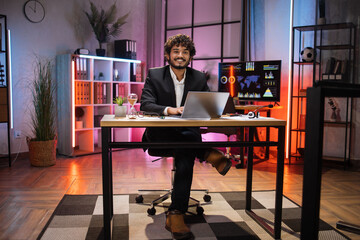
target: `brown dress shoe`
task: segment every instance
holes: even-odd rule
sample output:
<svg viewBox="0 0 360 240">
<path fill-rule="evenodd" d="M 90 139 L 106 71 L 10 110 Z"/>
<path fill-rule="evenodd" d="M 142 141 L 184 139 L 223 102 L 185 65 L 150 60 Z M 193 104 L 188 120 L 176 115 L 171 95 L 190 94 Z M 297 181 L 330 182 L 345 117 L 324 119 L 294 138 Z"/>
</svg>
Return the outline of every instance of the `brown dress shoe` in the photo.
<svg viewBox="0 0 360 240">
<path fill-rule="evenodd" d="M 213 148 L 212 148 L 206 152 L 205 156 L 205 160 L 211 164 L 212 164 L 212 166 L 216 168 L 219 173 L 224 176 L 228 172 L 232 165 L 232 164 L 231 160 L 224 155 L 223 152 Z"/>
<path fill-rule="evenodd" d="M 167 212 L 165 228 L 172 233 L 173 237 L 176 239 L 193 239 L 193 235 L 189 228 L 186 225 L 184 221 L 184 214 L 181 212 L 177 210 L 172 210 Z"/>
</svg>

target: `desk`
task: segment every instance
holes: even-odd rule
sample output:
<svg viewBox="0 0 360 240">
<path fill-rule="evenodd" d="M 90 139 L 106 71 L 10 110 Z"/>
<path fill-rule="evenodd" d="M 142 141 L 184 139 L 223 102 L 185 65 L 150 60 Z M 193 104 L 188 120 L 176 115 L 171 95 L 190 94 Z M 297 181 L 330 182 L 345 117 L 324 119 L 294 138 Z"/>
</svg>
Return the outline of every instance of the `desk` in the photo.
<svg viewBox="0 0 360 240">
<path fill-rule="evenodd" d="M 246 111 L 254 111 L 262 106 L 260 105 L 235 105 L 235 110 Z M 283 106 L 273 106 L 272 108 L 266 107 L 261 108 L 260 111 L 266 111 L 266 117 L 271 117 L 270 111 L 272 110 L 283 109 Z M 266 141 L 269 141 L 270 137 L 270 129 L 268 126 L 266 129 Z M 267 146 L 265 150 L 265 155 L 264 159 L 266 160 L 269 159 L 269 147 Z M 244 163 L 244 154 L 242 149 L 241 152 L 241 162 Z M 240 135 L 244 136 L 244 132 L 242 128 Z M 257 140 L 260 138 L 256 134 Z"/>
<path fill-rule="evenodd" d="M 248 147 L 249 151 L 246 186 L 246 212 L 276 239 L 280 239 L 281 231 L 282 200 L 283 186 L 284 160 L 284 153 L 285 131 L 286 121 L 269 118 L 248 119 L 247 117 L 231 117 L 208 120 L 193 120 L 169 118 L 163 119 L 152 117 L 147 117 L 139 119 L 115 118 L 114 115 L 106 115 L 101 119 L 102 147 L 102 163 L 103 197 L 104 231 L 104 239 L 111 239 L 112 232 L 113 202 L 112 165 L 112 148 L 141 148 L 145 147 L 160 148 L 185 148 L 224 147 L 228 146 L 237 147 Z M 249 127 L 249 141 L 219 142 L 201 142 L 197 143 L 179 142 L 154 143 L 132 142 L 112 142 L 111 128 L 166 127 L 216 127 Z M 253 156 L 253 146 L 278 146 L 276 184 L 275 212 L 274 229 L 255 214 L 251 209 L 252 178 Z M 254 131 L 257 127 L 273 127 L 278 129 L 278 142 L 266 141 L 254 142 Z"/>
<path fill-rule="evenodd" d="M 325 97 L 337 97 L 360 98 L 360 85 L 350 84 L 340 82 L 332 81 L 330 82 L 323 82 L 330 85 L 321 85 L 317 87 L 312 87 L 307 89 L 306 112 L 307 112 L 306 119 L 305 146 L 303 188 L 302 208 L 301 231 L 301 239 L 305 240 L 310 239 L 318 239 L 320 206 L 321 188 L 322 164 L 323 138 L 324 112 Z M 321 81 L 317 84 L 322 84 Z"/>
</svg>

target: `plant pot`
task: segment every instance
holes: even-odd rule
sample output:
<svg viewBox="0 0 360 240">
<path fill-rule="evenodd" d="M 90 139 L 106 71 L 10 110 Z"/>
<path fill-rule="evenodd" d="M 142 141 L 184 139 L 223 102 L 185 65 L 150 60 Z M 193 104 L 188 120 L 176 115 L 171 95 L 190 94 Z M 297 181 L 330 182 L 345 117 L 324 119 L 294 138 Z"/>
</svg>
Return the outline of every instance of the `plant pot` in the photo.
<svg viewBox="0 0 360 240">
<path fill-rule="evenodd" d="M 54 140 L 42 141 L 34 141 L 28 138 L 27 140 L 29 149 L 29 156 L 30 162 L 32 166 L 41 167 L 43 167 L 52 166 L 56 164 L 56 152 L 57 138 L 53 139 Z"/>
<path fill-rule="evenodd" d="M 82 129 L 84 125 L 83 122 L 84 121 L 76 121 L 75 124 L 75 129 Z"/>
<path fill-rule="evenodd" d="M 120 106 L 116 105 L 115 108 L 115 117 L 126 117 L 127 107 L 125 106 Z"/>
<path fill-rule="evenodd" d="M 96 55 L 99 56 L 105 56 L 105 49 L 96 49 Z"/>
</svg>

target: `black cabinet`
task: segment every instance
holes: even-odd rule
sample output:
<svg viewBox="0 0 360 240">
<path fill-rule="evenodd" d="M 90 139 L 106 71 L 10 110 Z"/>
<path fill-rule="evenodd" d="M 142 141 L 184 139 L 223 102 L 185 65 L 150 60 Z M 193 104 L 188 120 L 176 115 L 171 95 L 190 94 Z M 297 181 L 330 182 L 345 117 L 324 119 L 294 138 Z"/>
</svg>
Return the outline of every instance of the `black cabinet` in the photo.
<svg viewBox="0 0 360 240">
<path fill-rule="evenodd" d="M 290 114 L 289 123 L 289 146 L 288 151 L 290 164 L 292 159 L 302 158 L 304 153 L 305 141 L 306 97 L 306 89 L 310 87 L 338 85 L 342 83 L 346 84 L 354 82 L 355 67 L 354 69 L 355 60 L 356 26 L 352 23 L 340 23 L 338 24 L 332 24 L 301 26 L 293 27 L 292 59 L 290 95 L 290 101 L 289 110 Z M 344 154 L 340 159 L 346 163 L 349 161 L 352 118 L 352 99 L 348 98 L 335 100 L 343 103 L 341 122 L 338 118 L 329 117 L 324 115 L 324 131 L 327 128 L 341 128 L 344 134 Z M 326 99 L 324 103 L 327 105 L 329 101 L 334 99 Z M 335 107 L 329 103 L 328 109 Z M 334 161 L 333 157 L 327 156 L 327 157 Z M 310 52 L 310 55 L 305 54 Z"/>
</svg>

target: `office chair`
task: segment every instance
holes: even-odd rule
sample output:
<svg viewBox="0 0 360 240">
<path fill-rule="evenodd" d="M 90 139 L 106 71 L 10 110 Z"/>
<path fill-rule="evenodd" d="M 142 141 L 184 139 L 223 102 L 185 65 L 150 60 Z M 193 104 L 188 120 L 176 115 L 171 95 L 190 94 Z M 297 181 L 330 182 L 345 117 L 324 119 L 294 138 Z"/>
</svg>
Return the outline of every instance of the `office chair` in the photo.
<svg viewBox="0 0 360 240">
<path fill-rule="evenodd" d="M 150 203 L 150 208 L 147 209 L 147 213 L 150 215 L 155 215 L 156 211 L 155 207 L 166 200 L 170 197 L 172 193 L 173 187 L 174 178 L 176 170 L 175 164 L 175 160 L 173 159 L 173 166 L 171 172 L 171 188 L 169 189 L 157 190 L 148 190 L 142 189 L 138 190 L 139 192 L 143 191 L 150 192 L 154 192 L 158 191 L 162 192 L 166 192 L 166 194 L 162 195 L 154 200 Z M 164 150 L 156 149 L 148 149 L 148 154 L 151 156 L 160 157 L 151 161 L 153 162 L 171 157 L 173 158 L 173 155 L 170 151 L 168 152 L 164 152 Z M 189 200 L 191 200 L 195 202 L 194 204 L 190 204 L 189 207 L 196 207 L 196 212 L 198 215 L 202 215 L 204 211 L 203 207 L 201 207 L 200 201 L 192 197 L 191 196 Z M 207 193 L 209 193 L 208 189 L 191 189 L 191 191 L 198 191 L 205 192 L 203 199 L 206 203 L 211 201 L 211 196 Z M 140 193 L 135 199 L 136 203 L 143 203 L 144 198 Z M 168 207 L 166 206 L 161 206 L 164 207 Z"/>
<path fill-rule="evenodd" d="M 211 127 L 207 127 L 203 128 L 200 128 L 200 130 L 201 134 L 212 133 L 217 133 L 224 134 L 227 136 L 227 140 L 229 143 L 231 135 L 238 135 L 239 133 L 238 134 L 239 129 L 237 128 L 231 128 Z M 240 158 L 240 155 L 233 155 L 231 152 L 231 147 L 226 147 L 226 152 L 224 153 L 226 157 L 238 163 L 234 166 L 238 169 L 243 167 L 244 165 Z M 223 114 L 232 114 L 236 113 L 234 102 L 232 97 L 229 97 L 223 112 Z"/>
</svg>

